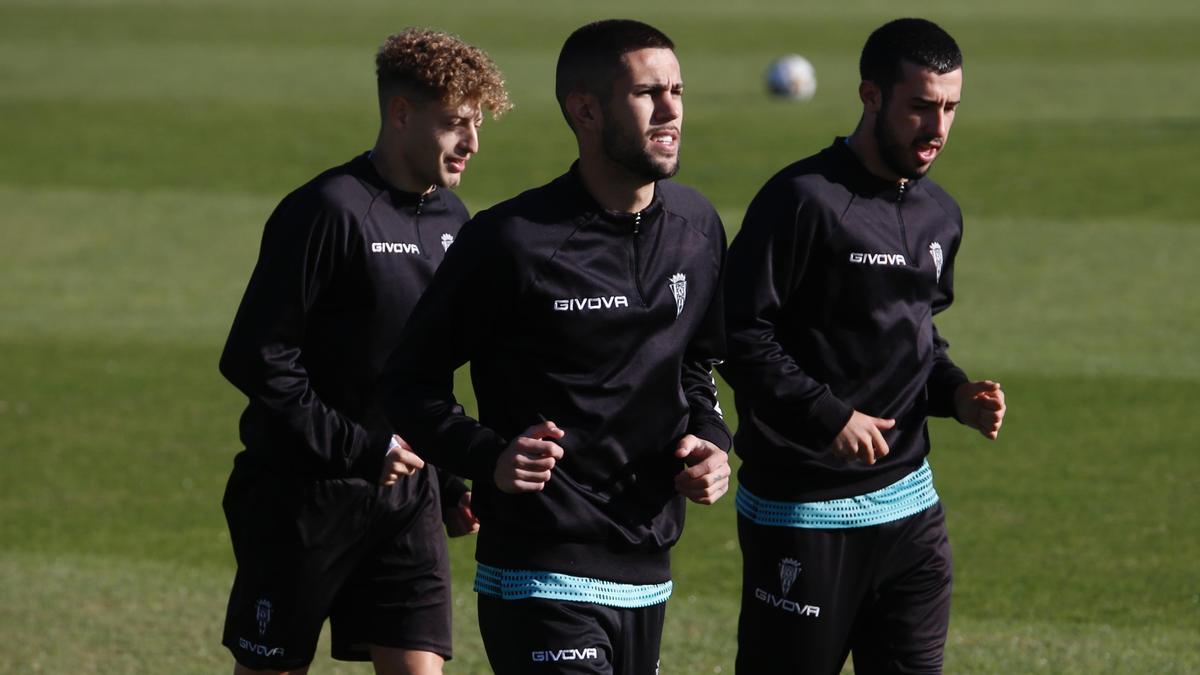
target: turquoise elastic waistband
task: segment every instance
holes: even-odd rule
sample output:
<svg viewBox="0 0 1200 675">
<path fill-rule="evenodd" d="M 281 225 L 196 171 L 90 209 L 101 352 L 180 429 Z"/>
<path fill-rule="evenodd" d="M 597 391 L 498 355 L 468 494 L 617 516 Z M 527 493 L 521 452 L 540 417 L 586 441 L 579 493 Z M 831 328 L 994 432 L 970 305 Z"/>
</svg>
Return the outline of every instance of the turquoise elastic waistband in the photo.
<svg viewBox="0 0 1200 675">
<path fill-rule="evenodd" d="M 921 512 L 937 503 L 939 498 L 933 486 L 932 473 L 927 461 L 919 469 L 889 486 L 860 496 L 817 502 L 795 502 L 767 500 L 757 497 L 743 486 L 739 486 L 736 498 L 736 507 L 739 514 L 757 524 L 766 526 L 823 529 L 840 529 L 870 526 L 894 521 Z"/>
<path fill-rule="evenodd" d="M 474 589 L 478 593 L 505 600 L 537 598 L 589 603 L 622 608 L 637 608 L 663 603 L 670 597 L 674 585 L 669 581 L 660 584 L 640 585 L 624 584 L 596 579 L 549 572 L 506 569 L 478 563 Z"/>
</svg>

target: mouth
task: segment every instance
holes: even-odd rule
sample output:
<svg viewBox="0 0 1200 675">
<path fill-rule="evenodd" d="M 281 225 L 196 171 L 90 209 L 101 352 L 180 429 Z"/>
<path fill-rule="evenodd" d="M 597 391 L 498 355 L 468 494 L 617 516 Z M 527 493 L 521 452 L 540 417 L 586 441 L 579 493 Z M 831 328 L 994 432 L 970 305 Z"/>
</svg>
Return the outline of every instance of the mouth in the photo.
<svg viewBox="0 0 1200 675">
<path fill-rule="evenodd" d="M 934 160 L 942 147 L 942 142 L 937 140 L 928 142 L 915 144 L 916 153 L 919 160 L 924 164 L 929 164 Z"/>
<path fill-rule="evenodd" d="M 465 171 L 466 166 L 468 159 L 466 158 L 459 158 L 451 157 L 446 159 L 445 164 L 448 170 L 452 173 L 461 173 Z"/>
<path fill-rule="evenodd" d="M 675 129 L 661 129 L 652 131 L 649 138 L 653 146 L 664 150 L 673 151 L 678 148 L 679 140 L 679 131 Z"/>
</svg>

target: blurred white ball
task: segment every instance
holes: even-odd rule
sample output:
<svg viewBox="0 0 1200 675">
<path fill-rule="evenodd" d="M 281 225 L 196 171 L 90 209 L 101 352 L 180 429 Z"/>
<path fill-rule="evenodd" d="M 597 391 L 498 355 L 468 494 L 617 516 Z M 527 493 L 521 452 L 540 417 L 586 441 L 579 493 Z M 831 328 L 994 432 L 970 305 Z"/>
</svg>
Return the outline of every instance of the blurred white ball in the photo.
<svg viewBox="0 0 1200 675">
<path fill-rule="evenodd" d="M 804 101 L 811 99 L 815 93 L 817 84 L 815 70 L 810 62 L 800 55 L 793 54 L 778 58 L 771 63 L 767 72 L 767 82 L 768 90 L 775 96 Z"/>
</svg>

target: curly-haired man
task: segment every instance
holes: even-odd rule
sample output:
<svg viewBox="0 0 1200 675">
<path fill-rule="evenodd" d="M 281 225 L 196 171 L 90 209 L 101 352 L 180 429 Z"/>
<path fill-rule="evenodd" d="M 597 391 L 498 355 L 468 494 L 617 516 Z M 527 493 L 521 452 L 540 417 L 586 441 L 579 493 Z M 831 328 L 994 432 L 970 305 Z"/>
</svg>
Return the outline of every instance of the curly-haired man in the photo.
<svg viewBox="0 0 1200 675">
<path fill-rule="evenodd" d="M 284 198 L 266 223 L 259 256 L 220 361 L 221 372 L 250 399 L 239 426 L 245 450 L 236 457 L 223 502 L 238 567 L 226 617 L 224 642 L 236 659 L 235 672 L 307 672 L 325 619 L 331 619 L 333 658 L 372 661 L 379 673 L 438 673 L 451 654 L 449 572 L 442 518 L 451 534 L 465 534 L 477 528 L 462 481 L 439 482 L 436 475 L 388 425 L 376 404 L 375 385 L 385 357 L 398 339 L 412 309 L 469 214 L 452 192 L 478 146 L 483 111 L 497 116 L 510 107 L 500 73 L 485 53 L 445 33 L 411 28 L 387 39 L 376 58 L 381 123 L 374 149 L 321 174 Z"/>
</svg>

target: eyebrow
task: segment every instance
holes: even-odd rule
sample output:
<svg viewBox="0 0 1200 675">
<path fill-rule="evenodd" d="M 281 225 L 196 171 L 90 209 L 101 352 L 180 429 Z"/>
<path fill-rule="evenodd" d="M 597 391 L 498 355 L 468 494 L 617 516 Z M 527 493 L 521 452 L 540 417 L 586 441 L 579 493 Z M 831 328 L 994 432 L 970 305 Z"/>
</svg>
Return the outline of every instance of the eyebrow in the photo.
<svg viewBox="0 0 1200 675">
<path fill-rule="evenodd" d="M 633 88 L 637 89 L 662 90 L 667 89 L 674 90 L 683 88 L 683 82 L 680 81 L 670 85 L 663 83 L 652 82 L 644 83 L 634 83 Z"/>
</svg>

